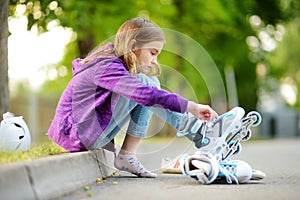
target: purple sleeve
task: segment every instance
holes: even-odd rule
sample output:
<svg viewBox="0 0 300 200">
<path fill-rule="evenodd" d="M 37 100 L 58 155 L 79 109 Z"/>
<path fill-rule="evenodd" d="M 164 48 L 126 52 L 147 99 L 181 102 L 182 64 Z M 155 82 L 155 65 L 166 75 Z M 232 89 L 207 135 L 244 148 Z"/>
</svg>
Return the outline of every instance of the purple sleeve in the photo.
<svg viewBox="0 0 300 200">
<path fill-rule="evenodd" d="M 95 75 L 95 83 L 100 87 L 104 88 L 122 96 L 138 103 L 145 106 L 158 106 L 172 111 L 179 112 L 183 113 L 187 111 L 188 100 L 182 97 L 177 94 L 164 90 L 158 88 L 154 86 L 149 86 L 143 83 L 138 79 L 134 76 L 130 74 L 123 63 L 119 60 L 111 58 L 113 59 L 105 59 L 97 63 L 98 67 Z"/>
</svg>

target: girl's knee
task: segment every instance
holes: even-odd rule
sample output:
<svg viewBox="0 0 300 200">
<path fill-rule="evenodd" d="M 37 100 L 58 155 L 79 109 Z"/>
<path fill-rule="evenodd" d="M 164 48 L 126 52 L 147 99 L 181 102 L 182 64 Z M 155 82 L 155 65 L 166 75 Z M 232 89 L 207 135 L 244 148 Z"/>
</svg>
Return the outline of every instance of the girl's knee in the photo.
<svg viewBox="0 0 300 200">
<path fill-rule="evenodd" d="M 142 82 L 147 85 L 151 86 L 155 86 L 159 88 L 160 88 L 160 83 L 157 77 L 155 76 L 148 76 L 144 74 L 140 73 L 138 75 L 137 73 L 137 78 Z"/>
</svg>

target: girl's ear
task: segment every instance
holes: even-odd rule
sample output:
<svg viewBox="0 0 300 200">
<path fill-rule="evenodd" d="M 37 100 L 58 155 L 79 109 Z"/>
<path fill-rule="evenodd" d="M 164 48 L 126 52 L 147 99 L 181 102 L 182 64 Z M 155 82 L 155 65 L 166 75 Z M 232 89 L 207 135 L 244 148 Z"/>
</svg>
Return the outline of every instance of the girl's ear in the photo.
<svg viewBox="0 0 300 200">
<path fill-rule="evenodd" d="M 128 45 L 130 50 L 134 51 L 135 43 L 136 45 L 136 40 L 134 39 L 132 39 L 129 43 Z"/>
</svg>

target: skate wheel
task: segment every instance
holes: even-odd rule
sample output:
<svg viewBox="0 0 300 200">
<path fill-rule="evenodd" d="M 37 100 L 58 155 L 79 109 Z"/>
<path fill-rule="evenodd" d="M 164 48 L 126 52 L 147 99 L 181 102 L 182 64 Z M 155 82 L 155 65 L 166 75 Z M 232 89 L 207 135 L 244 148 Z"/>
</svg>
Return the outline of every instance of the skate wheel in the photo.
<svg viewBox="0 0 300 200">
<path fill-rule="evenodd" d="M 234 143 L 233 141 L 231 142 L 230 142 L 228 146 L 230 150 L 231 148 L 234 152 L 233 153 L 234 155 L 239 153 L 241 151 L 241 147 L 242 148 L 240 143 L 237 144 L 239 145 L 234 146 L 235 141 Z"/>
<path fill-rule="evenodd" d="M 253 115 L 256 119 L 256 121 L 251 125 L 254 127 L 258 126 L 261 122 L 262 118 L 260 114 L 259 113 L 255 111 L 252 111 L 248 113 L 247 116 L 248 117 L 252 117 Z"/>
<path fill-rule="evenodd" d="M 252 134 L 252 131 L 250 129 L 246 132 L 248 133 L 242 138 L 242 141 L 246 141 L 249 140 Z"/>
</svg>

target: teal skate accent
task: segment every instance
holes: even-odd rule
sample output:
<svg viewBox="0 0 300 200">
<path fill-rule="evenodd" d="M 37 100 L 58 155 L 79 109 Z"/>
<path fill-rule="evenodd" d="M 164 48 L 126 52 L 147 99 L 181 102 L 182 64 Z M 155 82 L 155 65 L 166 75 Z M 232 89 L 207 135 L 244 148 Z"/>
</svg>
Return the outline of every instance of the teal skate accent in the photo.
<svg viewBox="0 0 300 200">
<path fill-rule="evenodd" d="M 234 116 L 234 114 L 230 113 L 226 114 L 226 118 L 227 116 L 229 118 Z"/>
<path fill-rule="evenodd" d="M 236 184 L 239 184 L 239 180 L 238 182 L 236 175 L 236 171 L 237 165 L 233 163 L 228 164 L 230 163 L 222 162 L 223 161 L 219 162 L 219 172 L 217 178 L 225 178 L 227 183 L 230 184 L 232 184 L 233 180 Z"/>
<path fill-rule="evenodd" d="M 209 139 L 208 138 L 204 138 L 202 142 L 204 145 L 210 144 L 209 143 Z"/>
<path fill-rule="evenodd" d="M 236 172 L 236 170 L 235 170 L 237 166 L 237 164 L 231 163 L 231 164 L 224 162 L 220 162 L 220 166 L 233 175 L 237 175 L 235 174 Z M 218 175 L 218 177 L 226 177 L 226 175 L 222 172 L 220 171 Z"/>
</svg>

